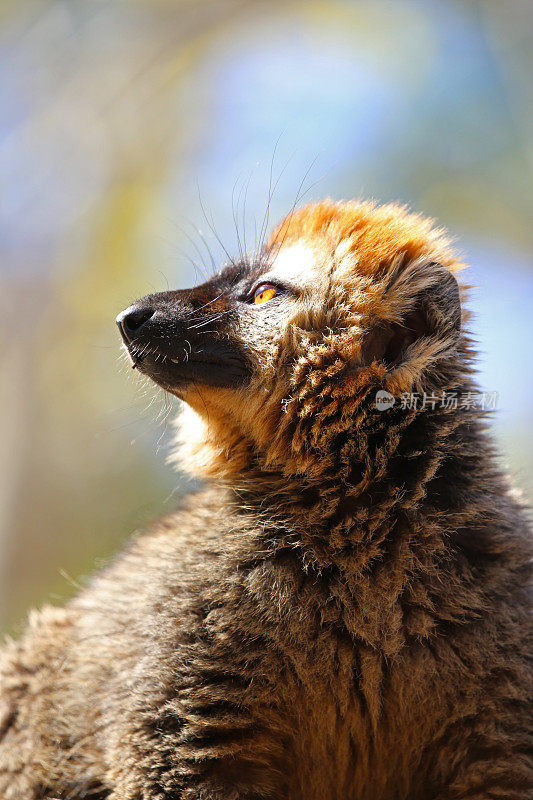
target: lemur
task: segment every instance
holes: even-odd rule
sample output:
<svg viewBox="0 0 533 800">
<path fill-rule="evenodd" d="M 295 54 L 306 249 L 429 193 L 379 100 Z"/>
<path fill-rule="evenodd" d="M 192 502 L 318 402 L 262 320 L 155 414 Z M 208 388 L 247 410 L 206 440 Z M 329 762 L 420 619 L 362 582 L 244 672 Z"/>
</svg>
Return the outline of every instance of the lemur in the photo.
<svg viewBox="0 0 533 800">
<path fill-rule="evenodd" d="M 179 459 L 206 483 L 185 504 L 141 535 L 66 606 L 33 612 L 22 640 L 6 644 L 0 665 L 0 796 L 5 800 L 505 800 L 533 798 L 530 564 L 531 536 L 524 510 L 498 466 L 483 409 L 478 404 L 447 401 L 475 394 L 474 353 L 456 274 L 462 266 L 443 231 L 399 206 L 325 200 L 288 214 L 256 257 L 234 261 L 197 288 L 148 295 L 118 315 L 118 327 L 133 366 L 190 408 Z"/>
</svg>

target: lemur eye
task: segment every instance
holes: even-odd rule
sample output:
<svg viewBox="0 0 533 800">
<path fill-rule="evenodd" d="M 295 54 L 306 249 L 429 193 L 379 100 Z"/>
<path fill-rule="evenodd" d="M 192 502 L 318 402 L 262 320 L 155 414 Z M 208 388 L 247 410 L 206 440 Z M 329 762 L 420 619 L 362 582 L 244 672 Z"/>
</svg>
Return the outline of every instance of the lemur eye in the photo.
<svg viewBox="0 0 533 800">
<path fill-rule="evenodd" d="M 265 283 L 257 287 L 254 292 L 253 297 L 253 304 L 261 304 L 266 302 L 272 299 L 277 293 L 277 288 L 271 284 Z"/>
</svg>

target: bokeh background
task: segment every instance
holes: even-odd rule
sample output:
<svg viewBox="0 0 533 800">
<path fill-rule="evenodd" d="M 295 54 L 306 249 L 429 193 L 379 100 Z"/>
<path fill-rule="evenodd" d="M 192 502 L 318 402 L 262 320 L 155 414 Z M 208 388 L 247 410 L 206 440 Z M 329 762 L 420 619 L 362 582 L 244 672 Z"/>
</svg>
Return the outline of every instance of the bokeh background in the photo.
<svg viewBox="0 0 533 800">
<path fill-rule="evenodd" d="M 474 325 L 482 353 L 480 384 L 500 396 L 493 423 L 505 462 L 530 498 L 533 472 L 532 435 L 533 382 L 531 372 L 533 275 L 533 108 L 532 35 L 533 7 L 528 0 L 464 2 L 449 0 L 309 0 L 305 2 L 237 0 L 72 0 L 37 2 L 3 0 L 0 13 L 0 628 L 17 631 L 31 605 L 63 600 L 135 530 L 174 506 L 188 486 L 166 463 L 174 406 L 157 390 L 145 386 L 120 357 L 114 315 L 138 296 L 161 289 L 190 285 L 240 246 L 252 249 L 264 223 L 271 175 L 270 224 L 285 213 L 297 199 L 372 197 L 382 201 L 398 199 L 448 225 L 472 268 Z"/>
</svg>

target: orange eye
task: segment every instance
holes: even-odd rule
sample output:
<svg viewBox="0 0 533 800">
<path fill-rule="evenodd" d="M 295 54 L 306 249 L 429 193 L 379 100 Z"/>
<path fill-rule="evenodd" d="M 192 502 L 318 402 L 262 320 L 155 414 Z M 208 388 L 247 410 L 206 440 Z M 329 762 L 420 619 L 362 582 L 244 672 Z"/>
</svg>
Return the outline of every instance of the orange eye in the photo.
<svg viewBox="0 0 533 800">
<path fill-rule="evenodd" d="M 261 284 L 255 291 L 253 299 L 254 304 L 261 304 L 266 302 L 272 299 L 277 293 L 277 288 L 270 284 Z"/>
</svg>

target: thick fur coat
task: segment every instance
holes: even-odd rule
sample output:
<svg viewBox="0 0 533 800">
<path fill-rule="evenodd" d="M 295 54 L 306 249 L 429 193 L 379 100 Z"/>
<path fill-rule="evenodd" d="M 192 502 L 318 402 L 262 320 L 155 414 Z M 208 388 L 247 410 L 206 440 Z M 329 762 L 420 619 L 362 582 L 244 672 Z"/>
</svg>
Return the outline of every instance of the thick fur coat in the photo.
<svg viewBox="0 0 533 800">
<path fill-rule="evenodd" d="M 198 289 L 150 296 L 119 317 L 121 332 L 136 367 L 189 404 L 195 421 L 187 420 L 179 457 L 208 487 L 141 536 L 67 606 L 34 612 L 22 640 L 8 643 L 0 660 L 0 796 L 5 800 L 524 800 L 533 796 L 531 677 L 530 535 L 525 514 L 498 468 L 482 410 L 473 398 L 472 352 L 455 275 L 461 267 L 442 232 L 400 207 L 326 201 L 294 212 L 282 222 L 257 258 L 231 265 Z M 396 399 L 391 408 L 376 408 L 376 392 L 385 390 Z"/>
</svg>

